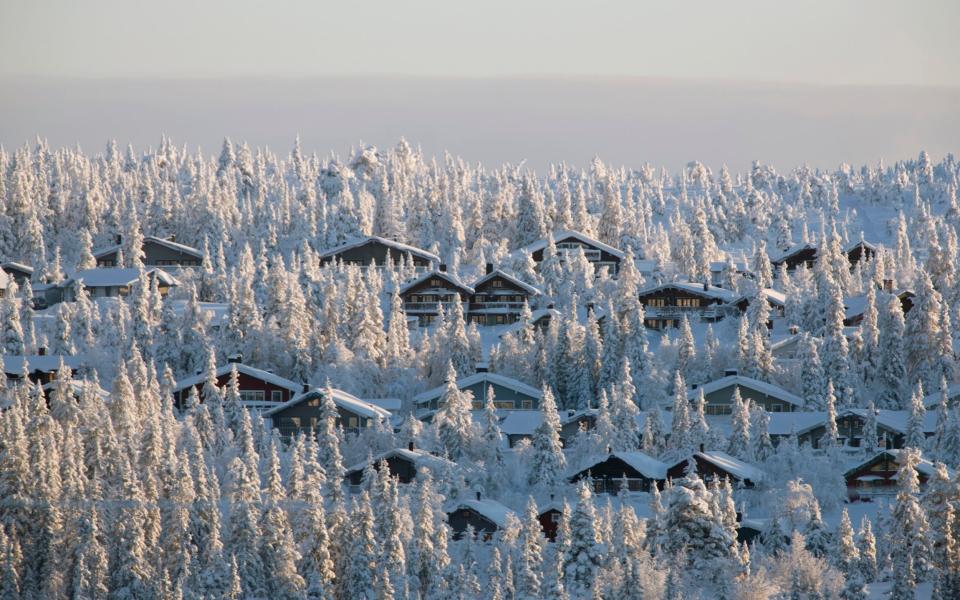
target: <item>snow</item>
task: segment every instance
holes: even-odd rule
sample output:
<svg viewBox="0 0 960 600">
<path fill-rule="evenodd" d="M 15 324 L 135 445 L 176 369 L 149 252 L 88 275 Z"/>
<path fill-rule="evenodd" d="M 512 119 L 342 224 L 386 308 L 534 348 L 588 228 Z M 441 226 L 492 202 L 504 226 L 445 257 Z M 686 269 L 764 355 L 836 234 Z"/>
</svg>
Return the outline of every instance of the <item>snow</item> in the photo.
<svg viewBox="0 0 960 600">
<path fill-rule="evenodd" d="M 470 294 L 474 294 L 476 290 L 462 282 L 459 278 L 451 273 L 437 270 L 428 272 L 402 286 L 399 291 L 399 294 L 402 294 L 427 280 L 434 278 L 441 278 L 447 281 L 455 287 Z M 445 287 L 440 290 L 443 291 Z M 429 290 L 424 291 L 429 292 Z"/>
<path fill-rule="evenodd" d="M 102 400 L 107 400 L 110 394 L 98 385 L 91 381 L 72 379 L 67 382 L 74 396 L 79 397 L 87 390 L 90 391 Z M 43 389 L 48 396 L 61 383 L 58 381 L 52 381 L 42 386 Z"/>
<path fill-rule="evenodd" d="M 803 400 L 799 397 L 778 386 L 741 375 L 729 375 L 722 378 L 703 384 L 697 388 L 690 387 L 694 393 L 690 394 L 691 400 L 695 400 L 697 391 L 702 390 L 705 395 L 732 386 L 754 390 L 774 398 L 791 404 L 798 407 L 803 407 Z"/>
<path fill-rule="evenodd" d="M 716 450 L 701 452 L 696 452 L 695 455 L 729 473 L 738 479 L 743 480 L 749 479 L 752 483 L 759 483 L 767 479 L 767 475 L 762 469 L 733 457 L 724 452 Z"/>
<path fill-rule="evenodd" d="M 637 292 L 642 296 L 651 294 L 662 290 L 671 289 L 678 289 L 696 295 L 716 299 L 728 304 L 734 301 L 736 297 L 732 291 L 713 285 L 705 285 L 701 283 L 687 282 L 671 282 L 645 288 Z"/>
<path fill-rule="evenodd" d="M 196 248 L 167 239 L 151 236 L 146 236 L 142 239 L 144 244 L 153 243 L 169 248 L 169 249 L 189 255 L 202 260 L 205 256 Z M 114 245 L 94 252 L 93 256 L 98 259 L 122 249 L 122 245 Z"/>
<path fill-rule="evenodd" d="M 474 511 L 495 524 L 500 528 L 505 527 L 508 523 L 508 518 L 511 514 L 515 515 L 514 511 L 502 504 L 494 500 L 484 499 L 477 500 L 473 499 L 470 500 L 462 500 L 447 506 L 446 512 L 451 513 L 462 508 L 466 508 Z"/>
<path fill-rule="evenodd" d="M 138 281 L 140 270 L 135 268 L 113 268 L 103 267 L 76 271 L 65 281 L 61 283 L 61 287 L 68 287 L 73 281 L 82 280 L 86 287 L 119 287 L 131 285 Z M 143 269 L 146 274 L 156 276 L 160 282 L 172 286 L 179 285 L 179 281 L 168 273 L 156 267 Z"/>
<path fill-rule="evenodd" d="M 538 288 L 522 281 L 496 268 L 495 270 L 475 281 L 471 286 L 475 289 L 479 288 L 482 284 L 497 277 L 503 278 L 512 284 L 524 290 L 529 294 L 534 296 L 541 295 L 542 291 Z M 484 292 L 486 294 L 496 294 L 498 290 L 492 289 Z M 513 292 L 507 291 L 503 292 L 507 294 L 513 294 Z"/>
<path fill-rule="evenodd" d="M 439 474 L 443 469 L 455 467 L 456 464 L 445 458 L 431 454 L 423 450 L 417 449 L 398 448 L 384 452 L 372 457 L 371 459 L 360 462 L 346 469 L 346 476 L 364 470 L 368 464 L 375 464 L 393 457 L 400 457 L 414 464 L 418 471 L 422 466 Z"/>
<path fill-rule="evenodd" d="M 23 373 L 25 364 L 29 373 L 38 372 L 48 373 L 57 371 L 62 363 L 75 371 L 85 366 L 84 358 L 80 356 L 56 355 L 2 355 L 0 359 L 5 373 L 14 376 L 19 376 Z"/>
<path fill-rule="evenodd" d="M 619 459 L 644 476 L 650 479 L 665 480 L 667 476 L 668 465 L 648 455 L 638 451 L 634 452 L 618 451 L 604 454 L 597 454 L 585 460 L 577 467 L 568 469 L 567 477 L 572 477 L 606 461 L 613 457 Z"/>
</svg>

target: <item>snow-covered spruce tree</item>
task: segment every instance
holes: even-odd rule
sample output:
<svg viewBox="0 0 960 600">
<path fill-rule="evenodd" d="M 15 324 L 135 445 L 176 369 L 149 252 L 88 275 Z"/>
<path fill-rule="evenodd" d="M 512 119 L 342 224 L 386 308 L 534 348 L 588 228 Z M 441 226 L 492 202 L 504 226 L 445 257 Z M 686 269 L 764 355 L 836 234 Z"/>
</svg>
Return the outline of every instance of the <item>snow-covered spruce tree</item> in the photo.
<svg viewBox="0 0 960 600">
<path fill-rule="evenodd" d="M 929 547 L 929 527 L 927 518 L 917 498 L 919 483 L 916 467 L 920 459 L 920 451 L 914 448 L 905 448 L 899 451 L 898 460 L 900 467 L 897 474 L 898 490 L 895 506 L 892 511 L 892 523 L 890 552 L 894 568 L 894 587 L 891 593 L 892 598 L 903 598 L 912 597 L 917 578 L 926 572 L 930 560 Z"/>
<path fill-rule="evenodd" d="M 584 596 L 589 592 L 602 564 L 604 551 L 600 534 L 596 527 L 597 516 L 591 493 L 586 481 L 582 481 L 578 486 L 578 502 L 569 519 L 569 537 L 566 541 L 563 561 L 565 577 L 566 589 L 573 597 Z"/>
<path fill-rule="evenodd" d="M 826 405 L 825 400 L 826 379 L 820 359 L 816 339 L 807 332 L 802 332 L 799 343 L 798 358 L 800 363 L 801 375 L 801 396 L 804 401 L 804 405 L 807 410 L 820 410 Z"/>
<path fill-rule="evenodd" d="M 745 459 L 749 458 L 750 444 L 750 419 L 749 400 L 743 402 L 740 392 L 739 387 L 735 387 L 734 394 L 732 400 L 731 432 L 727 451 L 734 457 Z"/>
<path fill-rule="evenodd" d="M 942 298 L 939 292 L 933 287 L 933 283 L 926 271 L 921 270 L 917 277 L 916 294 L 913 300 L 913 307 L 906 316 L 903 341 L 904 355 L 907 359 L 907 372 L 911 381 L 919 381 L 928 389 L 934 389 L 939 382 L 940 374 L 938 350 L 941 326 L 942 308 Z"/>
<path fill-rule="evenodd" d="M 440 407 L 436 414 L 434 421 L 440 446 L 439 451 L 455 461 L 471 453 L 475 444 L 476 434 L 470 414 L 472 406 L 471 393 L 459 391 L 456 380 L 457 375 L 451 362 L 447 369 L 447 378 L 445 390 L 440 399 Z"/>
<path fill-rule="evenodd" d="M 689 413 L 689 404 L 685 382 L 680 370 L 677 370 L 674 380 L 674 399 L 672 415 L 671 433 L 669 441 L 671 449 L 676 452 L 678 456 L 683 454 L 693 446 L 696 441 L 692 439 L 692 428 Z"/>
<path fill-rule="evenodd" d="M 880 314 L 880 350 L 878 362 L 879 384 L 879 389 L 876 402 L 878 408 L 897 410 L 901 408 L 901 402 L 905 392 L 904 384 L 907 379 L 907 374 L 904 349 L 904 339 L 905 325 L 901 302 L 896 296 L 888 295 L 884 306 Z"/>
<path fill-rule="evenodd" d="M 533 433 L 529 463 L 527 481 L 529 485 L 548 489 L 557 487 L 562 481 L 566 464 L 559 436 L 560 426 L 560 421 L 552 391 L 548 387 L 544 387 L 541 405 L 542 420 Z"/>
<path fill-rule="evenodd" d="M 909 399 L 909 403 L 906 408 L 909 412 L 906 428 L 904 443 L 906 447 L 922 450 L 925 444 L 924 422 L 926 411 L 924 404 L 924 395 L 922 382 L 918 381 L 915 390 Z"/>
</svg>

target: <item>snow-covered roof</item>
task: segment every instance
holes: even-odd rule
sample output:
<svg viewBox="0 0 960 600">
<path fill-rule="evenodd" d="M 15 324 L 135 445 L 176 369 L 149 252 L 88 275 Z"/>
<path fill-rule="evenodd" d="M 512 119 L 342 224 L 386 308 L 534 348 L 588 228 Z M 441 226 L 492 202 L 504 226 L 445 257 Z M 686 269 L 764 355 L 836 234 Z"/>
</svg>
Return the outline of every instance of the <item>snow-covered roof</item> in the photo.
<svg viewBox="0 0 960 600">
<path fill-rule="evenodd" d="M 736 297 L 732 291 L 716 286 L 708 284 L 688 282 L 670 282 L 646 288 L 638 292 L 638 296 L 645 296 L 658 291 L 668 289 L 677 289 L 691 294 L 713 298 L 728 303 L 732 302 Z"/>
<path fill-rule="evenodd" d="M 786 302 L 786 298 L 785 294 L 776 290 L 769 288 L 765 288 L 761 290 L 761 294 L 767 299 L 769 303 L 778 306 L 785 306 Z M 746 294 L 736 299 L 733 303 L 736 304 L 745 301 L 749 302 L 753 300 L 755 294 Z"/>
<path fill-rule="evenodd" d="M 861 294 L 861 295 L 849 297 L 844 299 L 845 314 L 844 319 L 849 320 L 863 315 L 867 304 L 867 294 Z M 900 289 L 892 293 L 902 300 L 905 297 L 911 297 L 915 294 L 911 290 L 905 289 Z M 878 308 L 879 306 L 879 298 L 878 300 Z"/>
<path fill-rule="evenodd" d="M 336 406 L 365 418 L 383 418 L 385 422 L 390 419 L 391 413 L 383 408 L 362 400 L 342 390 L 332 387 L 333 399 Z M 323 398 L 324 389 L 314 389 L 293 398 L 262 413 L 262 417 L 270 417 L 279 412 L 304 401 L 318 397 Z"/>
<path fill-rule="evenodd" d="M 91 381 L 72 379 L 67 382 L 73 395 L 79 397 L 83 394 L 85 390 L 89 390 L 101 399 L 106 400 L 110 394 L 98 385 Z M 52 392 L 61 382 L 57 380 L 48 383 L 42 386 L 45 393 L 49 396 Z"/>
<path fill-rule="evenodd" d="M 402 253 L 407 253 L 419 256 L 425 259 L 436 263 L 440 263 L 440 258 L 435 254 L 419 248 L 389 239 L 376 236 L 366 236 L 368 237 L 357 238 L 349 241 L 336 247 L 325 250 L 319 254 L 319 258 L 327 258 L 351 249 L 358 248 L 371 243 L 378 243 L 392 249 Z"/>
<path fill-rule="evenodd" d="M 499 528 L 506 527 L 509 515 L 515 514 L 512 510 L 497 501 L 486 499 L 477 500 L 472 498 L 471 500 L 461 500 L 451 504 L 449 510 L 445 511 L 449 514 L 461 509 L 468 509 L 473 511 L 495 524 Z"/>
<path fill-rule="evenodd" d="M 636 452 L 613 452 L 595 455 L 574 469 L 568 470 L 568 477 L 572 477 L 589 470 L 596 466 L 605 462 L 611 458 L 617 458 L 645 477 L 652 479 L 664 480 L 667 476 L 668 465 L 637 450 Z"/>
<path fill-rule="evenodd" d="M 740 375 L 730 375 L 701 385 L 698 389 L 707 394 L 732 386 L 751 389 L 780 400 L 787 402 L 796 406 L 803 406 L 803 400 L 799 397 L 776 385 Z"/>
<path fill-rule="evenodd" d="M 36 371 L 47 373 L 58 371 L 61 362 L 75 371 L 84 366 L 85 362 L 81 356 L 57 355 L 4 355 L 0 358 L 5 374 L 19 376 L 23 371 L 26 363 L 28 372 L 32 373 Z"/>
<path fill-rule="evenodd" d="M 86 287 L 117 287 L 131 285 L 138 281 L 140 270 L 136 268 L 119 268 L 104 267 L 77 271 L 60 285 L 66 287 L 76 280 L 82 280 Z M 158 277 L 160 282 L 172 286 L 179 285 L 179 281 L 170 274 L 159 268 L 149 268 L 144 270 L 146 274 Z"/>
<path fill-rule="evenodd" d="M 401 410 L 403 403 L 402 399 L 398 398 L 363 398 L 364 401 L 384 409 L 392 413 L 394 413 Z"/>
<path fill-rule="evenodd" d="M 939 390 L 924 397 L 924 404 L 928 409 L 937 406 L 940 401 L 941 392 Z M 948 385 L 947 391 L 948 403 L 952 403 L 960 394 L 960 383 L 956 384 Z"/>
<path fill-rule="evenodd" d="M 507 334 L 522 330 L 525 327 L 536 322 L 545 317 L 556 318 L 560 316 L 560 312 L 551 308 L 541 309 L 532 311 L 530 319 L 526 322 L 518 321 L 503 328 L 497 336 L 502 337 Z"/>
<path fill-rule="evenodd" d="M 186 254 L 202 259 L 205 256 L 198 249 L 167 239 L 160 238 L 155 236 L 145 236 L 143 240 L 143 244 L 152 243 L 163 246 L 172 250 Z M 113 253 L 121 249 L 122 245 L 114 245 L 94 252 L 94 257 L 98 259 L 102 257 Z"/>
<path fill-rule="evenodd" d="M 771 436 L 784 436 L 794 433 L 799 435 L 822 426 L 826 423 L 827 415 L 825 411 L 799 411 L 795 412 L 768 413 L 769 418 L 768 431 Z M 899 433 L 906 433 L 909 416 L 909 411 L 880 409 L 876 411 L 877 426 Z M 922 428 L 925 433 L 932 433 L 936 428 L 936 412 L 929 411 L 924 416 Z M 867 409 L 859 408 L 846 408 L 837 411 L 837 419 L 850 415 L 855 415 L 865 419 L 867 415 Z"/>
<path fill-rule="evenodd" d="M 873 462 L 878 458 L 882 456 L 887 455 L 899 464 L 900 449 L 885 449 L 869 456 L 848 469 L 843 475 L 849 476 Z M 927 477 L 933 476 L 935 472 L 934 465 L 931 461 L 922 457 L 916 467 L 917 472 Z M 952 480 L 953 477 L 953 470 L 948 468 L 948 472 Z"/>
<path fill-rule="evenodd" d="M 843 249 L 843 253 L 847 254 L 862 244 L 865 248 L 872 251 L 876 251 L 877 247 L 876 245 L 866 241 L 862 239 L 856 239 L 858 240 L 846 245 Z"/>
<path fill-rule="evenodd" d="M 696 452 L 694 455 L 710 463 L 739 480 L 749 480 L 754 483 L 758 483 L 762 481 L 766 478 L 766 474 L 762 469 L 733 457 L 726 453 L 721 451 L 711 450 L 712 451 Z"/>
<path fill-rule="evenodd" d="M 710 271 L 714 273 L 721 273 L 725 271 L 727 266 L 727 261 L 712 261 L 709 265 Z M 740 261 L 734 261 L 734 268 L 741 273 L 747 273 L 751 271 L 746 261 L 738 260 Z"/>
<path fill-rule="evenodd" d="M 419 449 L 398 448 L 384 452 L 369 459 L 357 463 L 346 470 L 346 475 L 364 470 L 368 464 L 377 464 L 382 460 L 386 460 L 393 457 L 398 457 L 408 461 L 414 464 L 419 471 L 422 466 L 432 471 L 439 471 L 445 468 L 456 466 L 456 463 L 444 458 Z"/>
<path fill-rule="evenodd" d="M 218 378 L 226 375 L 230 373 L 232 368 L 236 367 L 238 373 L 266 382 L 279 387 L 291 390 L 298 393 L 302 391 L 303 385 L 282 377 L 270 372 L 263 370 L 241 363 L 228 363 L 217 368 L 216 375 Z M 202 385 L 206 380 L 206 373 L 201 373 L 194 376 L 182 379 L 178 381 L 176 387 L 172 390 L 175 392 L 194 386 Z"/>
<path fill-rule="evenodd" d="M 480 372 L 460 379 L 456 382 L 458 389 L 463 389 L 474 385 L 478 383 L 495 384 L 525 395 L 533 397 L 539 400 L 542 399 L 542 391 L 536 388 L 515 379 L 491 372 Z M 429 402 L 442 396 L 446 388 L 445 384 L 416 395 L 414 399 L 415 404 L 421 404 Z"/>
<path fill-rule="evenodd" d="M 456 276 L 448 272 L 435 270 L 424 274 L 401 287 L 398 293 L 403 294 L 414 287 L 432 278 L 438 277 L 447 281 L 452 285 L 472 295 L 474 293 L 474 289 L 464 283 Z"/>
<path fill-rule="evenodd" d="M 817 245 L 813 243 L 800 243 L 792 246 L 777 256 L 770 258 L 771 263 L 776 264 L 780 263 L 801 252 L 811 249 L 815 251 L 818 249 Z"/>
<path fill-rule="evenodd" d="M 531 295 L 539 295 L 542 293 L 540 289 L 532 285 L 528 284 L 505 272 L 499 269 L 496 269 L 480 278 L 473 283 L 471 287 L 475 289 L 479 288 L 484 283 L 496 277 L 500 277 L 519 287 Z"/>
<path fill-rule="evenodd" d="M 16 270 L 28 274 L 32 274 L 34 272 L 34 268 L 28 265 L 21 263 L 12 261 L 8 261 L 0 264 L 0 268 L 5 269 Z"/>
<path fill-rule="evenodd" d="M 551 233 L 551 235 L 555 243 L 565 239 L 574 238 L 583 243 L 604 251 L 621 259 L 625 258 L 625 254 L 620 250 L 575 230 L 563 230 Z M 543 238 L 532 243 L 521 249 L 528 254 L 547 248 L 549 242 L 549 238 Z"/>
</svg>

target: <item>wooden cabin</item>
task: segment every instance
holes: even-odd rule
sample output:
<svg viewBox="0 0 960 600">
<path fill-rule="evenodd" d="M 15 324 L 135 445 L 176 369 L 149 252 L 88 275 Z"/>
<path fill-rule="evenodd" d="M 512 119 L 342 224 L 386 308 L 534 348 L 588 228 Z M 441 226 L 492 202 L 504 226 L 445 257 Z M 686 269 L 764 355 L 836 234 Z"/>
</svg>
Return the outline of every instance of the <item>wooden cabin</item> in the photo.
<svg viewBox="0 0 960 600">
<path fill-rule="evenodd" d="M 364 470 L 370 465 L 379 472 L 383 464 L 386 465 L 390 476 L 398 479 L 399 483 L 405 484 L 410 483 L 414 480 L 421 469 L 426 469 L 435 473 L 441 473 L 445 470 L 457 466 L 451 460 L 414 448 L 411 443 L 410 447 L 391 450 L 361 462 L 347 469 L 345 476 L 352 490 L 356 490 L 362 481 Z"/>
<path fill-rule="evenodd" d="M 895 449 L 902 448 L 905 442 L 909 411 L 894 411 L 881 409 L 875 411 L 878 442 L 881 446 Z M 840 444 L 852 447 L 860 447 L 863 442 L 863 433 L 867 417 L 867 409 L 843 409 L 837 412 L 836 421 Z M 814 423 L 795 431 L 799 444 L 809 443 L 815 449 L 821 447 L 821 441 L 827 430 L 827 413 L 819 412 L 820 418 Z M 924 419 L 923 428 L 925 436 L 929 437 L 934 434 L 936 415 L 929 412 Z"/>
<path fill-rule="evenodd" d="M 895 495 L 898 490 L 896 475 L 900 467 L 898 460 L 901 451 L 896 449 L 881 451 L 871 455 L 867 459 L 844 472 L 849 497 L 851 501 L 868 501 L 876 497 L 887 497 Z M 934 465 L 928 459 L 921 459 L 916 468 L 921 491 L 925 490 L 928 479 L 934 475 Z"/>
<path fill-rule="evenodd" d="M 852 266 L 854 266 L 861 261 L 868 261 L 873 259 L 877 251 L 877 246 L 861 239 L 849 245 L 843 250 Z"/>
<path fill-rule="evenodd" d="M 812 243 L 802 243 L 793 246 L 778 256 L 770 259 L 771 264 L 775 272 L 779 269 L 780 265 L 785 264 L 788 272 L 791 272 L 802 265 L 808 268 L 812 268 L 817 259 L 818 249 L 817 245 Z"/>
<path fill-rule="evenodd" d="M 0 264 L 0 269 L 17 283 L 18 287 L 23 288 L 24 285 L 29 285 L 33 275 L 34 271 L 33 267 L 20 263 L 10 261 Z M 2 287 L 6 289 L 7 285 Z"/>
<path fill-rule="evenodd" d="M 173 236 L 167 239 L 151 236 L 145 236 L 142 243 L 143 263 L 146 267 L 157 267 L 165 269 L 202 266 L 204 259 L 203 253 L 197 249 L 177 242 Z M 99 268 L 112 268 L 118 266 L 118 255 L 122 247 L 122 237 L 118 234 L 113 246 L 93 252 Z M 131 257 L 125 257 L 127 261 Z"/>
<path fill-rule="evenodd" d="M 568 478 L 571 483 L 587 478 L 595 494 L 618 494 L 625 484 L 628 490 L 647 492 L 656 484 L 661 490 L 667 477 L 668 465 L 637 450 L 636 452 L 613 452 L 595 457 L 576 469 Z"/>
<path fill-rule="evenodd" d="M 733 292 L 704 283 L 676 282 L 654 286 L 639 292 L 639 299 L 645 310 L 645 326 L 652 329 L 678 328 L 685 314 L 689 320 L 698 319 L 704 321 L 716 321 L 722 319 L 726 311 L 725 306 L 735 298 Z"/>
<path fill-rule="evenodd" d="M 676 463 L 668 469 L 667 474 L 668 478 L 677 479 L 684 476 L 691 465 L 691 460 L 696 471 L 703 480 L 707 481 L 729 479 L 732 484 L 746 488 L 752 488 L 765 479 L 766 475 L 762 470 L 750 464 L 733 457 L 721 451 L 705 451 L 701 450 Z"/>
<path fill-rule="evenodd" d="M 456 383 L 458 389 L 463 392 L 470 392 L 473 397 L 473 408 L 478 410 L 483 408 L 486 402 L 488 391 L 492 388 L 494 395 L 494 404 L 498 409 L 521 410 L 538 410 L 543 396 L 541 390 L 512 378 L 490 372 L 481 372 L 459 379 Z M 417 395 L 413 399 L 416 407 L 422 411 L 433 411 L 438 410 L 447 385 L 442 385 Z"/>
<path fill-rule="evenodd" d="M 867 304 L 867 298 L 866 294 L 850 297 L 844 300 L 845 313 L 843 322 L 844 326 L 851 327 L 860 325 L 863 319 Z M 913 300 L 915 296 L 914 292 L 910 290 L 899 290 L 892 293 L 900 300 L 902 310 L 905 316 L 913 307 Z M 878 293 L 876 299 L 876 304 L 878 311 L 882 311 L 884 306 L 889 302 L 889 298 L 884 296 L 884 294 Z"/>
<path fill-rule="evenodd" d="M 57 286 L 61 292 L 60 301 L 72 302 L 76 300 L 76 285 L 82 282 L 83 287 L 92 299 L 115 297 L 126 297 L 139 282 L 140 269 L 132 268 L 96 268 L 78 271 L 69 278 Z M 155 267 L 144 270 L 148 281 L 152 286 L 152 280 L 157 279 L 157 286 L 161 296 L 166 296 L 170 289 L 179 285 L 179 281 L 173 276 L 159 268 Z"/>
<path fill-rule="evenodd" d="M 705 399 L 705 409 L 707 415 L 728 415 L 732 413 L 734 392 L 739 389 L 740 395 L 744 401 L 749 400 L 771 413 L 782 412 L 791 412 L 801 409 L 803 405 L 802 399 L 778 386 L 751 378 L 735 374 L 732 374 L 699 386 L 692 386 L 690 395 L 691 399 L 695 399 L 699 391 L 703 392 Z"/>
<path fill-rule="evenodd" d="M 368 236 L 353 240 L 339 246 L 321 252 L 319 258 L 320 265 L 326 265 L 336 262 L 363 267 L 374 265 L 381 268 L 389 264 L 394 267 L 399 266 L 402 262 L 412 266 L 419 271 L 428 271 L 437 268 L 440 263 L 439 256 L 422 249 L 396 241 L 376 236 Z"/>
<path fill-rule="evenodd" d="M 42 347 L 41 354 L 33 355 L 6 355 L 0 356 L 0 360 L 8 383 L 14 383 L 22 380 L 25 373 L 29 381 L 42 386 L 48 384 L 56 379 L 61 364 L 69 368 L 75 374 L 87 366 L 86 357 L 65 355 L 49 355 Z"/>
<path fill-rule="evenodd" d="M 615 276 L 619 270 L 620 264 L 625 256 L 622 251 L 590 237 L 580 232 L 571 230 L 553 232 L 552 237 L 559 256 L 562 262 L 582 248 L 586 258 L 594 267 L 597 272 L 605 268 L 611 276 Z M 531 256 L 533 261 L 539 266 L 544 259 L 544 252 L 549 244 L 549 238 L 536 241 L 520 251 Z"/>
<path fill-rule="evenodd" d="M 470 298 L 474 295 L 474 289 L 460 281 L 456 276 L 446 272 L 446 266 L 441 264 L 439 270 L 429 272 L 401 287 L 399 294 L 403 302 L 403 309 L 406 315 L 419 317 L 418 324 L 422 327 L 431 325 L 439 315 L 439 306 L 448 314 L 452 309 L 455 302 L 461 302 L 465 316 L 468 311 Z"/>
<path fill-rule="evenodd" d="M 488 540 L 497 532 L 507 527 L 508 518 L 513 512 L 507 507 L 493 500 L 482 499 L 478 491 L 475 499 L 463 500 L 456 503 L 447 511 L 447 517 L 448 523 L 452 530 L 454 539 L 461 539 L 469 526 L 473 528 L 478 538 Z"/>
<path fill-rule="evenodd" d="M 270 419 L 272 425 L 284 438 L 288 439 L 300 433 L 311 433 L 317 430 L 323 417 L 323 406 L 325 389 L 315 389 L 295 397 L 262 413 L 262 417 Z M 338 412 L 337 424 L 347 434 L 358 434 L 365 429 L 373 427 L 379 419 L 389 423 L 392 416 L 390 412 L 380 407 L 362 400 L 346 392 L 333 388 L 333 400 Z"/>
<path fill-rule="evenodd" d="M 559 525 L 563 518 L 563 504 L 555 501 L 551 499 L 551 501 L 544 505 L 538 506 L 538 520 L 545 537 L 549 542 L 555 542 Z"/>
<path fill-rule="evenodd" d="M 485 275 L 473 283 L 474 294 L 470 297 L 468 310 L 470 321 L 480 326 L 489 325 L 508 325 L 518 321 L 525 307 L 542 294 L 539 289 L 520 280 L 498 269 L 494 269 L 492 264 L 487 264 Z"/>
<path fill-rule="evenodd" d="M 769 288 L 766 288 L 760 291 L 762 296 L 766 300 L 770 309 L 770 318 L 783 318 L 785 314 L 786 302 L 785 294 Z M 756 296 L 752 294 L 742 296 L 733 302 L 733 304 L 741 314 L 746 313 L 750 304 Z M 767 322 L 768 328 L 772 328 L 772 320 Z"/>
<path fill-rule="evenodd" d="M 237 371 L 241 402 L 246 407 L 257 410 L 266 410 L 286 402 L 306 391 L 306 386 L 274 374 L 242 363 L 235 359 L 216 369 L 217 386 L 224 387 L 229 385 L 233 368 Z M 203 387 L 207 376 L 205 372 L 179 381 L 173 391 L 175 404 L 178 409 L 182 409 L 192 388 L 196 388 L 201 402 L 203 401 Z"/>
</svg>

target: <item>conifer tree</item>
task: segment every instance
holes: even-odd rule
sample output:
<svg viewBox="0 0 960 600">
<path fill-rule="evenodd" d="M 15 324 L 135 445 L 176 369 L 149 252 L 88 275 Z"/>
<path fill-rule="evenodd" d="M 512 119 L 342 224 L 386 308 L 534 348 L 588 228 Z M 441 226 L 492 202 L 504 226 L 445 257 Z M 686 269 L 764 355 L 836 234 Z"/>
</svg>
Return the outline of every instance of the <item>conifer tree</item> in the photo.
<svg viewBox="0 0 960 600">
<path fill-rule="evenodd" d="M 740 392 L 739 387 L 735 387 L 734 394 L 732 400 L 732 413 L 731 422 L 732 430 L 729 441 L 728 452 L 735 457 L 745 459 L 748 457 L 750 446 L 750 416 L 748 402 L 743 402 Z"/>
<path fill-rule="evenodd" d="M 569 537 L 566 541 L 563 560 L 566 588 L 574 597 L 588 593 L 603 564 L 602 540 L 596 526 L 597 517 L 591 493 L 586 481 L 581 481 L 578 487 L 578 502 L 569 519 Z"/>
<path fill-rule="evenodd" d="M 544 387 L 541 405 L 542 421 L 534 431 L 531 443 L 532 449 L 528 473 L 528 484 L 532 486 L 540 486 L 548 488 L 556 487 L 562 480 L 566 462 L 559 436 L 560 422 L 552 392 L 548 387 Z"/>
</svg>

